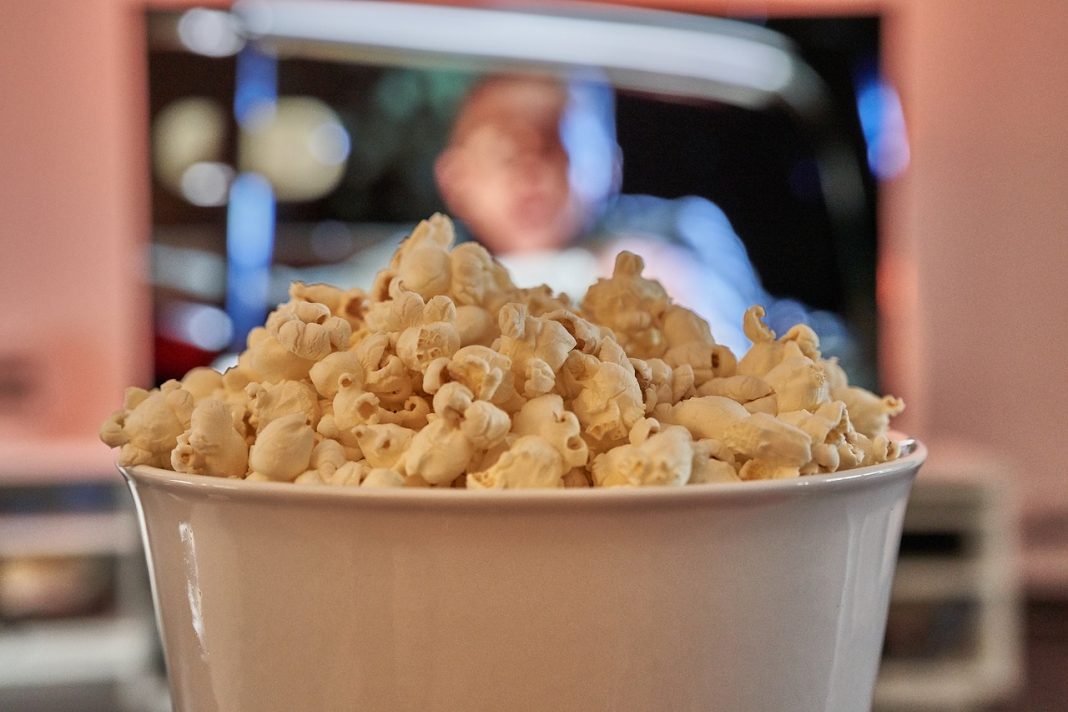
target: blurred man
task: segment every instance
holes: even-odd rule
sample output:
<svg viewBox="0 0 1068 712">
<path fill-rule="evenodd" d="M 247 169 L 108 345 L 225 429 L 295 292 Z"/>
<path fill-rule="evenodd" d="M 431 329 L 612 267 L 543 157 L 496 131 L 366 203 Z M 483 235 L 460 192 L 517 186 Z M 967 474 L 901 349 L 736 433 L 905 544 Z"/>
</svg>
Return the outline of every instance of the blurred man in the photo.
<svg viewBox="0 0 1068 712">
<path fill-rule="evenodd" d="M 492 251 L 503 254 L 562 249 L 584 228 L 590 209 L 570 187 L 568 153 L 560 137 L 560 124 L 568 105 L 568 91 L 556 81 L 539 77 L 497 76 L 479 83 L 469 95 L 456 118 L 448 145 L 435 164 L 438 186 L 449 209 Z"/>
<path fill-rule="evenodd" d="M 739 324 L 744 309 L 765 297 L 743 247 L 723 213 L 709 201 L 697 197 L 669 200 L 645 196 L 618 196 L 621 157 L 615 139 L 611 88 L 597 81 L 564 83 L 551 78 L 522 75 L 505 75 L 486 78 L 473 88 L 457 114 L 448 145 L 434 164 L 437 181 L 448 210 L 471 235 L 499 257 L 513 273 L 518 284 L 545 283 L 578 299 L 595 277 L 610 274 L 615 255 L 623 248 L 639 253 L 646 259 L 646 275 L 659 279 L 675 299 L 697 310 L 709 321 L 717 340 L 739 350 L 748 346 Z"/>
</svg>

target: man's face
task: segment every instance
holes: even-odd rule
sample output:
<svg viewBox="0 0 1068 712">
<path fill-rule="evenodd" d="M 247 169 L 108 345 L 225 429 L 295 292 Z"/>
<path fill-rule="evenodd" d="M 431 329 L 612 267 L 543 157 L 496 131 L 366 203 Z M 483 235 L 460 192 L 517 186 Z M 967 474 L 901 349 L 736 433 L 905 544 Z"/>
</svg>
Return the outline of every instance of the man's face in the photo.
<svg viewBox="0 0 1068 712">
<path fill-rule="evenodd" d="M 466 119 L 466 130 L 462 139 L 448 149 L 439 164 L 438 179 L 450 211 L 466 223 L 479 239 L 497 253 L 558 249 L 573 238 L 582 221 L 568 181 L 568 156 L 559 136 L 559 121 L 563 106 L 562 96 L 545 86 L 540 94 L 533 90 L 504 93 L 472 108 Z"/>
</svg>

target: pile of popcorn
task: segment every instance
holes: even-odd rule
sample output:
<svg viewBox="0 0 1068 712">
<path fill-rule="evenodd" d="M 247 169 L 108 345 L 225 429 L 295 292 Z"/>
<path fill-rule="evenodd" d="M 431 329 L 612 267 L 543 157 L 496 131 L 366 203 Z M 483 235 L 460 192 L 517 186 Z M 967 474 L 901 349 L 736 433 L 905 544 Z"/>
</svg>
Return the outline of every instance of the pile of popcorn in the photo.
<svg viewBox="0 0 1068 712">
<path fill-rule="evenodd" d="M 429 487 L 508 488 L 670 485 L 797 477 L 878 463 L 897 458 L 900 448 L 887 435 L 889 418 L 904 409 L 900 400 L 851 386 L 835 360 L 822 358 L 816 333 L 800 324 L 778 338 L 763 322 L 764 309 L 754 305 L 744 316 L 744 331 L 754 346 L 740 359 L 714 339 L 705 320 L 670 299 L 661 284 L 641 277 L 642 258 L 628 252 L 618 254 L 612 278 L 597 280 L 577 307 L 547 287 L 516 288 L 505 269 L 475 242 L 454 246 L 453 226 L 446 216 L 436 215 L 418 225 L 368 291 L 294 282 L 289 299 L 251 332 L 237 366 L 221 373 L 201 367 L 152 391 L 129 387 L 123 406 L 102 424 L 101 440 L 118 450 L 121 466 L 148 465 L 186 473 L 253 480 L 374 487 Z"/>
</svg>

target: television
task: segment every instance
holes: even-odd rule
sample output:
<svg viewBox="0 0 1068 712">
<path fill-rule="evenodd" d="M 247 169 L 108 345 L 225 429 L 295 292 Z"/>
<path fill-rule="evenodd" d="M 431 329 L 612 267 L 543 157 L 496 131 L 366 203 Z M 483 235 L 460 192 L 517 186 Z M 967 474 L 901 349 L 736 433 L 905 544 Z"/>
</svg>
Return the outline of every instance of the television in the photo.
<svg viewBox="0 0 1068 712">
<path fill-rule="evenodd" d="M 839 357 L 856 383 L 878 389 L 876 286 L 878 181 L 903 168 L 908 153 L 894 92 L 880 74 L 878 16 L 730 19 L 598 6 L 545 10 L 360 2 L 277 2 L 241 2 L 233 9 L 148 10 L 149 115 L 152 128 L 152 257 L 156 381 L 178 377 L 194 365 L 224 364 L 295 279 L 365 287 L 417 221 L 447 207 L 434 169 L 467 96 L 489 76 L 537 75 L 579 90 L 589 114 L 569 128 L 560 122 L 572 166 L 587 163 L 596 181 L 597 150 L 616 150 L 616 180 L 594 223 L 615 236 L 634 234 L 689 250 L 697 276 L 697 298 L 724 310 L 736 333 L 712 332 L 733 345 L 743 309 L 713 287 L 718 282 L 756 280 L 735 290 L 767 302 L 771 327 L 781 330 L 801 320 L 819 332 L 824 352 Z M 576 272 L 592 283 L 594 262 L 545 268 L 546 263 L 516 257 L 505 262 L 536 282 Z M 641 240 L 616 243 L 642 251 Z"/>
</svg>

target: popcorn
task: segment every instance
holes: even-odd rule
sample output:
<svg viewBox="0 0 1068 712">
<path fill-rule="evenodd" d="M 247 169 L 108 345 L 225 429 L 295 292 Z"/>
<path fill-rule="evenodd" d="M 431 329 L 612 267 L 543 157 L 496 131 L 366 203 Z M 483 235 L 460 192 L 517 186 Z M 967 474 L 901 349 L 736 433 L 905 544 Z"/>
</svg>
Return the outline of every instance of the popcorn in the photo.
<svg viewBox="0 0 1068 712">
<path fill-rule="evenodd" d="M 754 346 L 740 358 L 716 341 L 705 320 L 673 301 L 658 282 L 643 277 L 641 257 L 621 252 L 611 278 L 596 281 L 578 306 L 544 286 L 520 289 L 487 250 L 471 242 L 453 248 L 454 230 L 448 218 L 437 214 L 414 229 L 368 291 L 294 282 L 288 297 L 249 338 L 237 366 L 222 374 L 201 367 L 152 391 L 128 388 L 122 407 L 103 423 L 100 434 L 125 466 L 150 465 L 192 474 L 326 486 L 504 489 L 541 487 L 676 486 L 806 476 L 896 459 L 900 447 L 887 436 L 890 418 L 902 412 L 903 402 L 853 386 L 835 360 L 822 358 L 816 333 L 800 324 L 779 337 L 764 323 L 762 306 L 747 310 L 742 327 Z"/>
<path fill-rule="evenodd" d="M 730 428 L 749 417 L 749 413 L 743 405 L 732 399 L 721 396 L 702 396 L 688 399 L 673 406 L 662 405 L 655 409 L 656 417 L 663 422 L 683 426 L 690 432 L 695 439 L 708 438 L 722 440 Z"/>
<path fill-rule="evenodd" d="M 703 383 L 695 392 L 700 396 L 722 396 L 740 403 L 750 412 L 768 412 L 775 415 L 779 410 L 776 392 L 768 382 L 755 376 L 743 375 L 713 378 Z"/>
<path fill-rule="evenodd" d="M 249 466 L 251 471 L 269 480 L 280 481 L 291 481 L 308 469 L 314 447 L 314 432 L 303 413 L 294 413 L 271 420 L 259 434 L 249 453 Z"/>
<path fill-rule="evenodd" d="M 364 458 L 372 468 L 391 468 L 397 463 L 408 448 L 415 434 L 413 430 L 394 424 L 359 425 L 352 430 Z"/>
<path fill-rule="evenodd" d="M 235 427 L 230 409 L 222 400 L 206 399 L 199 402 L 192 412 L 190 428 L 177 437 L 176 445 L 170 455 L 170 464 L 175 471 L 194 474 L 240 477 L 246 474 L 250 449 L 244 437 Z"/>
<path fill-rule="evenodd" d="M 377 468 L 369 471 L 361 483 L 361 487 L 377 488 L 401 487 L 405 486 L 405 478 L 396 472 L 392 470 L 384 468 Z"/>
<path fill-rule="evenodd" d="M 271 422 L 280 417 L 295 413 L 304 415 L 308 423 L 313 426 L 318 423 L 320 416 L 319 400 L 313 386 L 305 380 L 283 380 L 273 383 L 250 383 L 245 389 L 247 397 L 247 422 L 256 432 L 260 432 Z"/>
<path fill-rule="evenodd" d="M 520 435 L 531 435 L 539 437 L 553 446 L 561 456 L 565 465 L 570 469 L 585 467 L 588 461 L 589 451 L 586 441 L 581 437 L 579 421 L 576 414 L 566 409 L 562 397 L 557 394 L 546 394 L 528 401 L 515 416 L 512 426 L 512 431 Z"/>
<path fill-rule="evenodd" d="M 177 445 L 178 437 L 190 428 L 194 402 L 193 394 L 183 389 L 177 381 L 168 381 L 159 388 L 150 392 L 143 389 L 132 387 L 126 390 L 123 409 L 112 413 L 102 426 L 100 436 L 107 446 L 120 448 L 119 461 L 125 465 L 147 465 L 165 468 L 170 464 L 171 452 Z"/>
<path fill-rule="evenodd" d="M 333 352 L 346 348 L 351 334 L 351 325 L 345 320 L 333 315 L 329 307 L 324 304 L 313 302 L 292 300 L 277 309 L 268 317 L 266 325 L 269 333 L 279 344 L 299 358 L 314 362 L 319 360 Z"/>
<path fill-rule="evenodd" d="M 632 431 L 630 444 L 620 446 L 598 456 L 593 463 L 592 471 L 595 485 L 604 486 L 683 485 L 689 481 L 692 473 L 694 454 L 691 437 L 683 427 L 669 426 L 662 431 L 654 419 L 640 421 Z"/>
<path fill-rule="evenodd" d="M 340 387 L 341 378 L 347 375 L 347 381 L 350 385 L 355 384 L 362 389 L 365 383 L 365 377 L 362 363 L 353 351 L 338 351 L 327 356 L 312 366 L 309 372 L 309 377 L 317 392 L 322 398 L 333 399 Z"/>
<path fill-rule="evenodd" d="M 560 454 L 552 445 L 539 436 L 520 436 L 509 449 L 501 455 L 497 462 L 486 470 L 469 474 L 466 483 L 468 488 L 479 489 L 552 488 L 564 487 L 563 478 L 567 470 Z"/>
<path fill-rule="evenodd" d="M 803 353 L 797 342 L 787 341 L 784 347 L 781 361 L 763 375 L 763 379 L 776 395 L 776 406 L 779 411 L 814 410 L 828 400 L 829 392 L 825 373 L 814 361 Z"/>
</svg>

